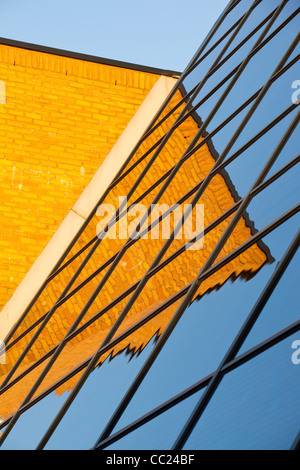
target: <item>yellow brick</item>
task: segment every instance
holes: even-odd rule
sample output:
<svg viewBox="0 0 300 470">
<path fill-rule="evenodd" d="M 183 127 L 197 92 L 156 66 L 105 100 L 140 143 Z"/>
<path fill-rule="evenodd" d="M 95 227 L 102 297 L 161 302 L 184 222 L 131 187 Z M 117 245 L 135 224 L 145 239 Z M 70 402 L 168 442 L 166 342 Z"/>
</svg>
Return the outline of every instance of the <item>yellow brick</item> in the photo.
<svg viewBox="0 0 300 470">
<path fill-rule="evenodd" d="M 8 103 L 0 109 L 0 149 L 3 157 L 0 162 L 0 177 L 1 199 L 0 226 L 2 239 L 0 246 L 11 251 L 15 258 L 9 263 L 7 257 L 0 260 L 0 272 L 7 275 L 2 278 L 7 280 L 11 277 L 17 280 L 11 289 L 1 292 L 1 306 L 7 301 L 15 288 L 64 218 L 131 118 L 159 76 L 101 64 L 92 63 L 4 45 L 0 45 L 0 77 L 6 82 Z M 83 166 L 85 170 L 84 175 L 80 174 Z M 149 87 L 144 86 L 148 79 Z"/>
</svg>

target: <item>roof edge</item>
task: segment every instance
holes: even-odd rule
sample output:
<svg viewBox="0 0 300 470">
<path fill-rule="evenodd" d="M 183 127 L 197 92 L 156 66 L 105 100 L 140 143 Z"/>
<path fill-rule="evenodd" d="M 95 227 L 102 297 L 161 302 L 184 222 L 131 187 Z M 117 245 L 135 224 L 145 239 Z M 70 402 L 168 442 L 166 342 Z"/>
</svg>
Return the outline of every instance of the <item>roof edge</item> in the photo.
<svg viewBox="0 0 300 470">
<path fill-rule="evenodd" d="M 91 62 L 107 65 L 139 71 L 166 76 L 177 78 L 180 76 L 182 72 L 157 68 L 154 67 L 141 65 L 117 60 L 104 58 L 96 56 L 83 53 L 79 53 L 51 47 L 39 45 L 11 39 L 0 37 L 0 45 L 5 45 L 40 52 L 55 55 Z"/>
</svg>

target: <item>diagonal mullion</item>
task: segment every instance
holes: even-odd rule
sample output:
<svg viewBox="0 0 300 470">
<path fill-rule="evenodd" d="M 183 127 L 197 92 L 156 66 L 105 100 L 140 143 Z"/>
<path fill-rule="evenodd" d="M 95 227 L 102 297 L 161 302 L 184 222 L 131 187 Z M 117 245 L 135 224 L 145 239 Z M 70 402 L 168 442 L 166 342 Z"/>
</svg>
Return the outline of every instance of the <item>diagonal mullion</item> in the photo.
<svg viewBox="0 0 300 470">
<path fill-rule="evenodd" d="M 138 375 L 109 422 L 102 434 L 100 440 L 106 438 L 112 430 L 148 371 L 182 315 L 190 300 L 199 288 L 200 282 L 196 277 L 196 279 L 178 308 L 168 326 L 161 336 L 152 352 Z M 251 199 L 251 191 L 260 184 L 276 159 L 299 121 L 300 112 L 299 111 L 274 151 L 242 203 L 212 252 L 205 263 L 198 276 L 199 277 L 206 269 L 210 268 L 215 260 L 229 237 L 242 214 L 243 210 L 247 207 Z M 250 119 L 254 109 L 258 106 L 259 100 L 257 100 L 247 114 L 239 127 L 222 154 L 226 154 L 233 144 L 237 135 L 239 135 L 246 122 Z M 299 42 L 299 34 L 298 34 L 274 71 L 275 74 L 278 68 L 280 69 Z M 270 85 L 268 81 L 263 88 L 260 99 L 265 95 Z M 127 312 L 125 307 L 119 318 L 121 317 L 123 312 Z M 44 445 L 44 440 L 42 440 L 40 445 Z M 198 192 L 201 194 L 201 187 Z M 222 159 L 222 155 L 218 158 Z"/>
<path fill-rule="evenodd" d="M 207 260 L 196 279 L 193 283 L 169 324 L 158 341 L 155 347 L 128 392 L 122 401 L 102 434 L 100 439 L 107 437 L 113 428 L 144 377 L 179 320 L 187 305 L 199 287 L 199 276 L 212 265 L 231 233 L 251 199 L 249 192 L 246 197 L 226 229 L 215 248 Z M 90 373 L 97 362 L 96 353 L 64 404 L 61 410 L 55 418 L 36 449 L 42 449 L 49 439 L 69 407 L 85 382 Z M 294 119 L 283 137 L 270 157 L 251 189 L 253 189 L 260 184 L 278 156 L 299 121 L 300 111 Z M 222 155 L 218 158 L 224 157 L 234 143 L 236 138 L 240 133 L 252 115 L 259 103 L 267 92 L 270 86 L 270 80 L 268 80 L 259 96 L 230 141 Z M 107 344 L 113 336 L 127 313 L 127 308 L 125 307 L 112 327 L 99 349 Z M 299 34 L 298 34 L 277 66 L 271 76 L 281 69 L 299 41 Z M 279 8 L 279 11 L 286 2 L 284 1 Z M 127 305 L 130 306 L 130 300 Z M 164 251 L 162 249 L 160 254 Z"/>
<path fill-rule="evenodd" d="M 300 211 L 300 204 L 297 204 L 258 232 L 240 246 L 201 275 L 200 279 L 201 281 L 206 279 L 241 254 L 250 247 L 288 220 Z M 108 344 L 107 346 L 98 351 L 98 358 L 121 341 L 145 324 L 175 302 L 185 295 L 192 284 L 191 282 L 154 310 L 145 317 L 122 333 Z M 88 365 L 93 356 L 91 357 L 78 366 L 71 372 L 70 372 L 62 379 L 41 394 L 39 399 L 41 399 L 45 396 L 53 391 L 67 380 L 75 375 Z M 20 413 L 27 409 L 35 403 L 36 403 L 36 398 L 28 404 L 20 407 Z M 7 425 L 6 421 L 0 428 Z M 38 363 L 44 362 L 43 360 L 39 360 Z M 26 374 L 22 374 L 23 378 Z M 13 418 L 9 418 L 10 421 Z"/>
<path fill-rule="evenodd" d="M 214 374 L 214 371 L 189 387 L 147 413 L 113 434 L 101 442 L 98 446 L 94 446 L 91 450 L 101 450 L 114 443 L 158 416 L 162 414 L 202 389 L 208 386 Z M 254 347 L 247 351 L 242 355 L 235 358 L 229 363 L 225 364 L 221 371 L 222 376 L 251 360 L 293 334 L 300 330 L 300 321 L 297 321 L 290 325 L 271 337 L 258 344 Z"/>
<path fill-rule="evenodd" d="M 222 123 L 214 130 L 209 133 L 202 141 L 182 158 L 184 162 L 185 161 L 218 132 L 233 118 L 253 101 L 258 94 L 261 89 L 255 93 L 240 107 Z M 90 246 L 97 240 L 98 236 L 96 235 L 64 264 L 60 267 L 48 277 L 47 282 L 51 280 L 57 275 L 66 267 L 71 263 L 79 256 Z M 144 193 L 137 200 L 132 203 L 130 207 L 134 205 L 150 192 L 166 178 L 169 176 L 173 168 L 172 167 Z M 300 55 L 298 55 L 293 59 L 275 75 L 272 79 L 273 83 L 275 81 L 292 66 L 300 59 Z M 186 117 L 193 114 L 196 109 L 203 102 L 201 101 L 190 111 Z M 224 79 L 224 83 L 236 71 L 238 67 L 237 67 Z M 116 217 L 116 221 L 118 221 L 120 217 L 127 213 L 125 211 Z M 218 87 L 217 87 L 211 92 L 214 92 Z"/>
<path fill-rule="evenodd" d="M 190 245 L 196 242 L 208 233 L 224 220 L 235 212 L 244 199 L 239 199 L 234 205 L 202 231 L 183 245 L 158 265 L 158 266 L 148 273 L 148 280 L 185 251 L 187 245 Z M 99 311 L 90 319 L 75 331 L 71 334 L 65 337 L 64 341 L 67 342 L 71 340 L 83 331 L 100 317 L 110 310 L 131 293 L 132 293 L 138 284 L 138 280 L 115 299 Z M 254 189 L 251 193 L 252 198 L 271 184 L 300 161 L 300 154 L 266 180 Z M 11 381 L 8 385 L 1 387 L 0 394 L 2 394 L 25 375 L 30 372 L 46 359 L 54 353 L 58 346 L 55 346 L 40 359 L 18 376 L 15 380 Z M 74 290 L 79 290 L 80 286 Z M 66 297 L 66 301 L 70 296 Z M 139 323 L 138 329 L 141 325 Z"/>
<path fill-rule="evenodd" d="M 107 227 L 105 227 L 92 247 L 58 298 L 33 336 L 10 372 L 2 383 L 2 387 L 6 385 L 19 366 L 30 349 L 43 330 L 49 320 L 56 311 L 58 303 L 65 297 L 76 280 L 102 241 L 102 237 L 105 233 Z M 131 242 L 129 238 L 118 254 L 96 289 L 69 330 L 68 334 L 73 332 L 77 327 L 95 299 L 127 249 L 127 245 Z M 173 127 L 167 132 L 158 148 L 139 176 L 127 195 L 127 200 L 131 197 L 148 171 L 173 132 Z M 237 28 L 231 36 L 213 64 L 210 70 L 214 68 L 222 57 L 255 7 L 261 0 L 255 0 L 250 8 Z M 194 98 L 199 92 L 207 79 L 206 75 L 196 88 L 195 92 L 189 100 L 177 119 L 178 120 L 182 118 Z M 64 347 L 64 343 L 61 343 L 61 348 L 57 349 L 56 353 L 52 358 L 39 378 L 37 382 L 41 382 L 48 372 L 56 359 Z M 155 199 L 154 203 L 158 200 L 167 188 L 168 182 L 166 182 Z M 112 221 L 119 216 L 119 212 L 123 209 L 125 204 L 122 203 L 113 217 Z M 197 134 L 197 139 L 193 140 L 189 147 L 197 141 L 203 129 L 202 125 Z M 175 166 L 173 170 L 174 176 L 181 166 L 178 164 L 178 168 Z M 28 397 L 32 392 L 30 390 Z M 26 396 L 25 400 L 29 399 Z"/>
<path fill-rule="evenodd" d="M 281 261 L 277 266 L 272 276 L 256 303 L 224 357 L 209 383 L 207 388 L 204 392 L 177 439 L 173 448 L 178 449 L 182 448 L 201 416 L 221 381 L 223 376 L 222 371 L 227 364 L 234 360 L 235 357 L 252 328 L 262 310 L 275 288 L 282 276 L 292 258 L 299 247 L 300 239 L 300 229 L 294 238 L 294 239 L 288 248 Z"/>
<path fill-rule="evenodd" d="M 97 313 L 80 327 L 73 333 L 65 338 L 65 341 L 68 342 L 84 330 L 99 318 L 125 298 L 132 292 L 133 292 L 138 283 L 136 282 L 120 295 Z M 253 197 L 266 188 L 300 161 L 300 154 L 291 161 L 266 180 L 251 193 Z M 193 238 L 187 242 L 189 244 L 195 243 L 198 239 L 205 235 L 234 212 L 242 202 L 242 199 L 241 199 L 217 219 Z M 15 383 L 38 366 L 42 362 L 54 353 L 57 347 L 54 347 L 25 371 L 7 385 L 0 390 L 0 394 L 2 394 Z M 172 261 L 185 251 L 186 244 L 177 249 L 173 254 L 168 257 L 149 273 L 148 279 L 154 275 Z M 35 327 L 40 321 L 38 320 L 31 328 Z M 26 333 L 27 333 L 32 329 L 30 328 Z M 17 339 L 21 339 L 22 335 Z M 12 347 L 13 343 L 9 346 Z M 7 351 L 10 348 L 6 348 Z"/>
</svg>

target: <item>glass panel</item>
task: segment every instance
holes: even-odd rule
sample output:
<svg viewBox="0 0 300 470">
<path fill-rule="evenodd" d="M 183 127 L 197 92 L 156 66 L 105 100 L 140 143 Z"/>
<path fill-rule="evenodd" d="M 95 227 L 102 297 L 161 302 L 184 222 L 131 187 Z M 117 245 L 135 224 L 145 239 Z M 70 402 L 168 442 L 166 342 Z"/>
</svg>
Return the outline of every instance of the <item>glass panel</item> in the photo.
<svg viewBox="0 0 300 470">
<path fill-rule="evenodd" d="M 298 164 L 266 188 L 260 193 L 254 197 L 248 207 L 247 212 L 249 213 L 250 219 L 255 221 L 255 225 L 258 230 L 270 223 L 282 214 L 298 203 L 299 197 L 299 193 L 298 189 L 300 172 L 300 164 Z"/>
<path fill-rule="evenodd" d="M 285 110 L 292 104 L 291 97 L 291 85 L 293 82 L 298 69 L 298 65 L 297 63 L 292 66 L 272 84 L 268 91 L 253 114 L 232 148 L 231 152 L 235 151 L 242 145 L 250 139 L 269 123 Z M 236 88 L 235 93 L 238 92 Z"/>
<path fill-rule="evenodd" d="M 210 75 L 210 77 L 202 88 L 200 92 L 193 101 L 193 105 L 197 104 L 234 69 L 235 69 L 245 57 L 260 35 L 262 30 L 259 30 L 229 58 L 227 60 L 227 52 L 225 57 L 223 57 L 221 63 L 222 65 L 217 67 L 214 73 Z M 243 94 L 239 96 L 239 100 L 235 100 L 228 105 L 226 109 L 227 112 L 226 117 L 236 108 L 241 104 L 241 96 L 245 96 L 245 101 L 249 95 L 245 95 L 245 89 Z M 206 116 L 203 112 L 201 105 L 199 113 L 204 121 Z M 212 129 L 217 125 L 214 123 L 211 128 Z M 221 121 L 219 118 L 218 125 Z M 201 75 L 200 80 L 203 79 Z M 225 85 L 226 87 L 229 82 Z M 211 106 L 210 112 L 212 108 Z"/>
<path fill-rule="evenodd" d="M 211 41 L 210 45 L 214 43 L 221 38 L 223 34 L 231 28 L 248 10 L 253 3 L 253 1 L 251 0 L 241 0 L 227 15 L 218 29 L 215 33 Z"/>
<path fill-rule="evenodd" d="M 70 382 L 65 384 L 59 389 L 57 391 L 50 394 L 23 413 L 12 429 L 1 447 L 1 450 L 34 450 L 43 436 L 54 417 L 56 415 L 63 404 L 68 394 L 68 385 L 71 387 L 78 379 L 80 375 L 76 375 Z M 3 432 L 5 428 L 1 431 Z"/>
<path fill-rule="evenodd" d="M 279 141 L 279 136 L 283 135 L 294 117 L 297 109 L 283 119 L 261 137 L 234 160 L 225 167 L 225 171 L 227 172 L 234 187 L 240 197 L 244 197 L 250 189 L 259 174 L 270 157 L 276 146 Z M 265 179 L 266 179 L 280 169 L 294 157 L 297 155 L 298 149 L 296 131 L 288 141 L 285 147 L 283 148 L 274 165 Z M 219 132 L 213 139 L 218 149 L 219 145 L 218 139 Z M 230 152 L 228 159 L 235 153 Z"/>
<path fill-rule="evenodd" d="M 298 0 L 289 0 L 285 5 L 283 9 L 271 28 L 268 34 L 269 35 L 277 28 L 292 14 L 296 11 L 299 6 L 299 4 Z"/>
<path fill-rule="evenodd" d="M 153 342 L 150 342 L 143 350 L 140 354 L 131 356 L 130 350 L 124 353 L 116 355 L 112 360 L 107 359 L 101 366 L 96 368 L 90 376 L 49 441 L 45 449 L 90 449 L 94 444 L 117 405 L 139 369 L 153 347 Z"/>
<path fill-rule="evenodd" d="M 229 53 L 233 51 L 245 38 L 253 32 L 253 31 L 268 15 L 281 2 L 278 0 L 271 3 L 261 2 L 253 11 L 224 54 L 220 61 L 220 62 L 226 59 Z M 236 32 L 232 31 L 223 40 L 210 55 L 203 60 L 199 64 L 184 80 L 184 85 L 189 92 L 206 74 L 216 58 L 226 44 L 234 34 Z M 238 49 L 235 53 L 218 72 L 214 73 L 213 84 L 217 83 L 238 64 L 238 61 L 241 60 L 242 56 L 246 56 L 265 26 L 265 23 L 253 37 L 249 37 L 246 43 Z M 208 89 L 212 89 L 212 78 L 209 81 Z M 203 91 L 201 94 L 202 97 L 207 93 Z M 253 2 L 248 2 L 248 9 L 252 3 Z M 199 97 L 195 100 L 199 101 Z"/>
<path fill-rule="evenodd" d="M 300 259 L 300 250 L 298 250 L 279 282 L 245 341 L 238 354 L 241 354 L 276 333 L 290 324 L 299 320 L 299 289 L 298 274 Z"/>
<path fill-rule="evenodd" d="M 238 278 L 233 282 L 224 282 L 220 290 L 209 291 L 187 309 L 152 367 L 125 411 L 116 428 L 119 429 L 136 419 L 169 398 L 213 371 L 218 365 L 242 324 L 249 313 L 263 287 L 275 269 L 275 263 L 267 264 L 251 279 L 245 276 Z M 276 261 L 280 260 L 282 255 L 297 229 L 299 218 L 290 220 L 263 239 L 262 243 L 269 248 Z M 202 283 L 203 290 L 206 284 Z"/>
<path fill-rule="evenodd" d="M 277 65 L 283 54 L 274 52 L 273 40 L 260 50 L 251 60 L 223 103 L 219 108 L 215 116 L 206 128 L 209 133 L 219 125 L 244 102 L 263 86 L 264 82 L 272 73 Z M 292 104 L 291 97 L 291 85 L 295 79 L 297 67 L 297 63 L 292 66 L 281 76 L 273 83 L 245 127 L 232 149 L 234 151 L 252 137 L 277 116 Z M 201 118 L 204 121 L 217 100 L 225 90 L 229 82 L 226 82 L 216 93 L 197 109 L 197 113 Z M 277 51 L 286 50 L 291 42 L 285 40 L 286 28 L 278 34 L 280 42 L 280 47 L 274 49 Z M 201 92 L 204 97 L 206 90 L 203 89 Z M 231 137 L 238 126 L 237 125 L 230 135 Z M 265 59 L 265 55 L 272 58 Z M 257 72 L 257 70 L 263 70 L 264 72 Z M 266 46 L 270 46 L 265 50 Z"/>
<path fill-rule="evenodd" d="M 293 335 L 231 372 L 225 376 L 183 449 L 192 449 L 261 450 L 284 450 L 289 449 L 299 429 L 300 416 L 299 395 L 300 377 L 298 367 L 291 361 L 292 351 L 291 346 L 294 341 L 299 339 L 299 333 Z"/>
<path fill-rule="evenodd" d="M 203 392 L 203 390 L 201 390 L 160 415 L 109 446 L 104 449 L 107 450 L 159 450 L 170 449 L 185 422 L 186 418 L 193 409 Z"/>
<path fill-rule="evenodd" d="M 247 35 L 251 34 L 254 29 L 261 24 L 262 21 L 277 8 L 280 4 L 282 0 L 274 0 L 276 1 L 269 2 L 261 1 L 254 9 L 237 35 L 229 48 L 229 52 L 235 48 Z M 250 50 L 250 46 L 245 52 L 246 54 Z M 264 28 L 265 26 L 260 27 Z"/>
<path fill-rule="evenodd" d="M 241 19 L 241 18 L 249 9 L 253 2 L 252 0 L 241 0 L 226 16 L 218 29 L 211 40 L 208 47 L 209 47 L 220 39 L 237 21 Z"/>
</svg>

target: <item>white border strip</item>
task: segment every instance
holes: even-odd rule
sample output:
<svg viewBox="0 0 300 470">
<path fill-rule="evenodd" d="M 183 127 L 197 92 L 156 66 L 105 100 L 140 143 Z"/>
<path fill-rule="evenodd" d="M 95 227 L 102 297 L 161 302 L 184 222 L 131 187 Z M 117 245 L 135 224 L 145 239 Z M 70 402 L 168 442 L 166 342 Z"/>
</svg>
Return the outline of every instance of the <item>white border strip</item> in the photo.
<svg viewBox="0 0 300 470">
<path fill-rule="evenodd" d="M 173 88 L 177 80 L 171 77 L 161 76 L 147 96 L 100 167 L 42 252 L 23 279 L 8 302 L 0 313 L 0 341 L 3 341 L 13 326 L 18 320 L 51 272 L 71 241 L 81 228 L 88 216 L 112 181 L 119 170 L 128 157 L 138 141 L 142 137 L 150 123 Z"/>
</svg>

